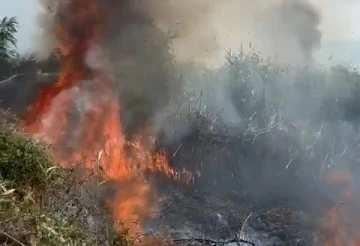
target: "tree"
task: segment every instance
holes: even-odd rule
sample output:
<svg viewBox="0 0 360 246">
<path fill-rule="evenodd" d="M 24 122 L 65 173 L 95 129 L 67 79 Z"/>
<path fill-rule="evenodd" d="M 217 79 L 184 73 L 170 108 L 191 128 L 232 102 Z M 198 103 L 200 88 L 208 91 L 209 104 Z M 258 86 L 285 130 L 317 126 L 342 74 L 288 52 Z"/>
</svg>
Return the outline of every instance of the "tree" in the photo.
<svg viewBox="0 0 360 246">
<path fill-rule="evenodd" d="M 14 37 L 18 30 L 18 22 L 16 17 L 7 18 L 9 17 L 5 17 L 1 20 L 0 18 L 0 80 L 6 78 L 11 75 L 12 65 L 12 61 L 17 55 L 16 49 L 17 39 Z"/>
<path fill-rule="evenodd" d="M 12 48 L 16 48 L 17 41 L 18 40 L 14 37 L 18 30 L 18 22 L 16 18 L 17 17 L 10 17 L 12 18 L 4 17 L 0 23 L 0 60 L 2 61 L 7 60 L 15 56 L 17 52 Z"/>
</svg>

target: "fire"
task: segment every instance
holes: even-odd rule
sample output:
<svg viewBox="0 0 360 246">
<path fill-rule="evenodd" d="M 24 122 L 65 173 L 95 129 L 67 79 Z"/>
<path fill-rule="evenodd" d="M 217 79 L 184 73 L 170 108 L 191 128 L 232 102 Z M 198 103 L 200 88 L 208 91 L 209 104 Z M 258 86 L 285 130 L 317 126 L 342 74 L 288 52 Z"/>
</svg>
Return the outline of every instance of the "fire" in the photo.
<svg viewBox="0 0 360 246">
<path fill-rule="evenodd" d="M 336 185 L 342 187 L 339 195 L 340 201 L 334 206 L 329 208 L 321 219 L 318 228 L 319 238 L 318 245 L 327 246 L 360 246 L 360 227 L 359 218 L 357 218 L 357 211 L 359 204 L 358 195 L 353 187 L 354 181 L 352 174 L 347 170 L 337 170 L 329 173 L 326 177 L 326 181 Z"/>
<path fill-rule="evenodd" d="M 95 57 L 98 66 L 92 66 L 87 60 L 89 54 L 94 54 L 93 48 L 98 47 L 98 40 L 103 28 L 106 24 L 106 12 L 111 1 L 85 0 L 60 1 L 55 21 L 54 30 L 55 45 L 63 54 L 61 74 L 56 82 L 41 89 L 38 96 L 29 108 L 25 117 L 26 129 L 30 132 L 54 146 L 54 155 L 64 168 L 80 164 L 90 171 L 101 171 L 102 177 L 116 182 L 119 186 L 114 197 L 108 200 L 114 220 L 120 220 L 128 225 L 133 233 L 141 231 L 141 223 L 144 218 L 151 216 L 154 205 L 152 197 L 154 192 L 146 177 L 149 173 L 160 172 L 174 179 L 180 179 L 182 175 L 169 167 L 165 155 L 161 153 L 153 153 L 151 142 L 145 136 L 137 136 L 127 142 L 120 121 L 121 107 L 118 96 L 115 91 L 115 83 L 104 69 L 105 60 L 103 54 Z M 97 49 L 97 56 L 101 50 Z"/>
</svg>

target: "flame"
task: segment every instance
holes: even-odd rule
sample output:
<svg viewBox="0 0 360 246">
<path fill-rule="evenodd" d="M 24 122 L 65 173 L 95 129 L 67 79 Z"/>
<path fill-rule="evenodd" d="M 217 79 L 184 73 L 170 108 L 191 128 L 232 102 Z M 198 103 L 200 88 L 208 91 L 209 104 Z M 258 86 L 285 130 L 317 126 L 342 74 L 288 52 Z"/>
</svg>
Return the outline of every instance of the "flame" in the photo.
<svg viewBox="0 0 360 246">
<path fill-rule="evenodd" d="M 98 42 L 99 36 L 106 21 L 104 11 L 108 11 L 106 4 L 112 1 L 82 0 L 60 1 L 58 13 L 55 17 L 54 33 L 55 41 L 55 47 L 59 49 L 63 55 L 61 72 L 59 77 L 55 83 L 42 88 L 37 98 L 29 107 L 25 116 L 26 130 L 54 146 L 54 155 L 63 167 L 71 167 L 77 164 L 83 165 L 87 170 L 96 172 L 100 170 L 103 178 L 115 181 L 118 185 L 115 195 L 107 200 L 115 222 L 119 220 L 127 224 L 132 232 L 138 232 L 142 230 L 141 224 L 145 218 L 152 216 L 152 208 L 156 207 L 153 197 L 153 189 L 146 177 L 149 173 L 160 172 L 174 179 L 180 179 L 182 174 L 170 168 L 164 153 L 154 153 L 152 143 L 144 136 L 137 136 L 129 141 L 125 139 L 120 120 L 121 107 L 115 88 L 115 84 L 105 70 L 106 61 L 103 54 L 99 55 L 99 48 L 95 53 L 93 47 L 99 47 Z M 94 68 L 86 62 L 89 54 L 98 54 L 95 58 L 98 65 Z M 188 181 L 191 177 L 187 173 Z"/>
</svg>

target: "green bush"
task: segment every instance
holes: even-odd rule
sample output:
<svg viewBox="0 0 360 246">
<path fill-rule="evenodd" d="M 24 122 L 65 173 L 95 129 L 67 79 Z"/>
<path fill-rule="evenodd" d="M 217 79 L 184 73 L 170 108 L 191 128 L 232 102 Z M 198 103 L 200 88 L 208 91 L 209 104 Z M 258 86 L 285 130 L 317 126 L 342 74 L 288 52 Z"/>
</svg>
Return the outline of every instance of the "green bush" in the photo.
<svg viewBox="0 0 360 246">
<path fill-rule="evenodd" d="M 17 120 L 4 112 L 0 112 L 0 245 L 61 245 L 131 245 L 126 231 L 112 239 L 90 230 L 87 226 L 80 222 L 85 219 L 70 214 L 60 213 L 68 199 L 69 190 L 75 190 L 73 186 L 76 181 L 76 177 L 72 169 L 63 169 L 57 166 L 48 150 L 47 146 L 17 129 Z"/>
<path fill-rule="evenodd" d="M 2 130 L 0 133 L 0 174 L 2 179 L 10 181 L 18 188 L 23 187 L 35 187 L 38 189 L 42 189 L 46 186 L 48 177 L 47 173 L 51 167 L 55 166 L 54 162 L 46 148 L 46 146 L 40 143 L 34 142 L 36 141 L 24 134 L 16 131 L 8 130 Z"/>
</svg>

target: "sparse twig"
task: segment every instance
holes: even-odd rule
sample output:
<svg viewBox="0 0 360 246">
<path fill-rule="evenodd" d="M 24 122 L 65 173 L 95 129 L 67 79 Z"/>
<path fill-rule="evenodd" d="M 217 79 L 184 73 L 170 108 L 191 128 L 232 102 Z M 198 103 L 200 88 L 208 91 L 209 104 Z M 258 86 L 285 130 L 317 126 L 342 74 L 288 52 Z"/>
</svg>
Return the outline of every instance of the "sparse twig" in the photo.
<svg viewBox="0 0 360 246">
<path fill-rule="evenodd" d="M 181 148 L 182 146 L 182 145 L 181 143 L 178 148 L 176 150 L 172 156 L 173 159 Z"/>
<path fill-rule="evenodd" d="M 5 232 L 1 233 L 8 238 L 9 238 L 13 241 L 22 246 L 26 246 L 26 245 L 22 243 L 18 240 Z"/>
<path fill-rule="evenodd" d="M 249 220 L 252 215 L 252 213 L 250 213 L 247 217 L 242 225 L 241 229 L 239 233 L 239 237 L 241 237 L 241 235 L 243 232 L 248 220 Z"/>
<path fill-rule="evenodd" d="M 286 166 L 285 170 L 286 169 L 287 170 L 293 161 L 293 159 L 292 157 Z"/>
</svg>

